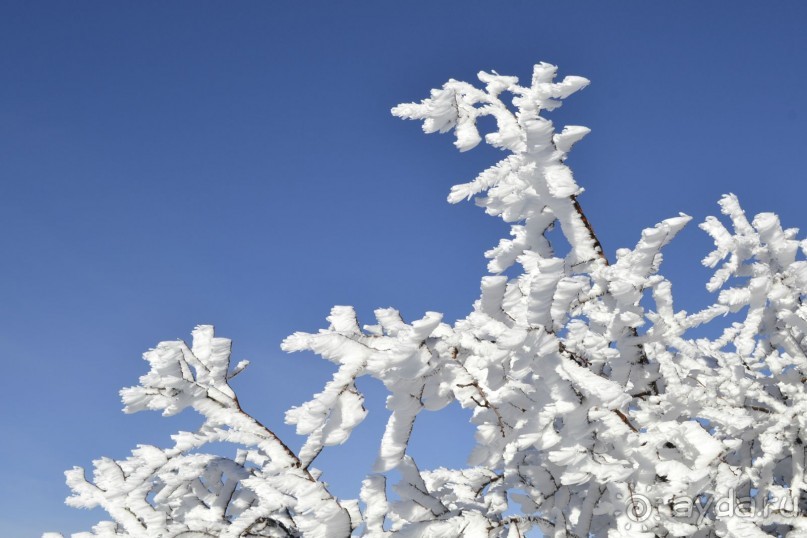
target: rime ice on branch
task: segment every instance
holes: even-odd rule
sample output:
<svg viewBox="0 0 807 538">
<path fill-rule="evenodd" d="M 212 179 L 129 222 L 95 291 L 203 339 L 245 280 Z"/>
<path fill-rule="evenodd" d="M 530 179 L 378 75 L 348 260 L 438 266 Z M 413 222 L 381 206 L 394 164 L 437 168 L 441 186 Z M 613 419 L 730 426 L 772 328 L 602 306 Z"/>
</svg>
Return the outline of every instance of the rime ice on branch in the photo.
<svg viewBox="0 0 807 538">
<path fill-rule="evenodd" d="M 487 212 L 511 224 L 511 234 L 488 252 L 490 276 L 482 277 L 481 296 L 468 316 L 450 326 L 435 312 L 408 324 L 395 309 L 376 310 L 376 324 L 360 326 L 352 307 L 334 306 L 327 329 L 314 334 L 296 333 L 283 341 L 285 351 L 311 350 L 338 366 L 333 378 L 312 400 L 288 411 L 286 418 L 307 440 L 296 456 L 272 432 L 242 411 L 229 385 L 229 341 L 213 337 L 211 327 L 197 328 L 192 350 L 180 342 L 164 342 L 145 356 L 153 368 L 138 387 L 122 391 L 127 412 L 156 408 L 170 415 L 190 406 L 206 418 L 198 432 L 177 434 L 174 448 L 139 447 L 127 461 L 97 460 L 92 483 L 80 469 L 67 472 L 73 506 L 103 506 L 114 521 L 99 524 L 89 536 L 285 536 L 518 537 L 537 527 L 547 536 L 802 536 L 807 533 L 804 449 L 807 309 L 801 302 L 807 286 L 806 244 L 767 212 L 748 222 L 733 194 L 719 202 L 733 229 L 710 217 L 700 226 L 714 238 L 716 248 L 703 263 L 718 268 L 706 288 L 719 293 L 715 305 L 693 314 L 674 309 L 671 283 L 659 273 L 661 250 L 691 219 L 682 213 L 643 231 L 634 249 L 620 249 L 610 264 L 576 197 L 582 192 L 564 161 L 573 144 L 589 132 L 585 127 L 568 126 L 557 134 L 551 121 L 540 115 L 589 83 L 574 76 L 555 83 L 556 67 L 543 63 L 536 66 L 529 86 L 520 86 L 516 77 L 480 72 L 483 89 L 452 79 L 423 101 L 394 107 L 395 116 L 422 121 L 425 133 L 454 131 L 458 150 L 467 151 L 483 141 L 509 154 L 469 183 L 453 187 L 449 202 L 474 197 Z M 362 376 L 377 378 L 387 389 L 390 415 L 373 474 L 364 480 L 358 501 L 334 499 L 311 464 L 325 447 L 345 442 L 367 414 L 355 381 Z M 454 401 L 469 411 L 477 442 L 464 469 L 420 469 L 406 449 L 418 413 L 442 409 Z M 706 497 L 764 503 L 767 510 L 748 514 L 738 509 L 725 514 L 714 504 L 702 513 L 686 503 Z M 741 318 L 714 339 L 688 337 L 688 331 L 732 311 Z M 233 460 L 200 454 L 197 449 L 214 440 L 242 446 Z M 557 256 L 545 233 L 558 224 L 570 248 L 564 257 Z M 490 115 L 496 120 L 496 130 L 481 136 L 476 119 Z M 401 477 L 387 497 L 389 471 Z M 514 264 L 519 266 L 511 278 L 500 274 Z"/>
<path fill-rule="evenodd" d="M 163 342 L 143 356 L 152 369 L 139 379 L 141 385 L 121 390 L 126 413 L 158 409 L 166 417 L 191 407 L 205 418 L 204 422 L 197 432 L 180 432 L 173 436 L 174 446 L 166 450 L 142 444 L 124 462 L 104 458 L 94 461 L 93 482 L 87 481 L 82 468 L 75 468 L 65 474 L 74 495 L 66 501 L 72 506 L 83 508 L 102 507 L 115 520 L 100 523 L 89 533 L 76 536 L 186 537 L 295 536 L 347 536 L 358 523 L 359 517 L 356 504 L 338 502 L 309 471 L 303 469 L 299 459 L 269 430 L 242 410 L 228 382 L 248 365 L 245 360 L 229 371 L 231 341 L 215 337 L 212 326 L 199 326 L 194 331 L 191 349 L 183 341 Z M 241 447 L 233 460 L 196 451 L 213 441 L 232 443 Z"/>
</svg>

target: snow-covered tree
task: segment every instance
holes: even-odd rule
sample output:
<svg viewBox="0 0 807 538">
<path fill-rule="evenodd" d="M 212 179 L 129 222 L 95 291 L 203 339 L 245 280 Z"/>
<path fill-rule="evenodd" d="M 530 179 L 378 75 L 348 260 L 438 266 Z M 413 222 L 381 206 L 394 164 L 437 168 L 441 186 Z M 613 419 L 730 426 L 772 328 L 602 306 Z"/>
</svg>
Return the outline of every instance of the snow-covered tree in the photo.
<svg viewBox="0 0 807 538">
<path fill-rule="evenodd" d="M 516 77 L 480 72 L 481 88 L 451 79 L 423 101 L 393 107 L 394 116 L 422 121 L 425 133 L 454 131 L 458 150 L 469 151 L 483 140 L 508 155 L 469 183 L 452 187 L 451 203 L 475 197 L 478 205 L 511 225 L 510 236 L 486 253 L 490 275 L 481 278 L 481 295 L 466 318 L 449 325 L 434 311 L 408 323 L 394 308 L 377 309 L 375 323 L 361 326 L 352 307 L 334 306 L 325 331 L 293 334 L 281 344 L 285 351 L 311 350 L 338 366 L 332 380 L 311 400 L 288 411 L 285 418 L 307 439 L 296 454 L 268 428 L 243 411 L 228 381 L 247 365 L 230 366 L 230 340 L 214 336 L 212 326 L 196 327 L 191 347 L 181 341 L 163 342 L 144 355 L 151 368 L 137 386 L 121 391 L 126 413 L 150 409 L 170 416 L 191 407 L 205 419 L 198 431 L 176 433 L 173 447 L 138 446 L 126 460 L 96 459 L 91 480 L 80 467 L 66 472 L 73 507 L 103 507 L 111 518 L 78 537 L 348 537 L 520 537 L 535 529 L 548 536 L 807 536 L 804 430 L 807 426 L 807 307 L 801 303 L 807 288 L 807 244 L 769 212 L 748 220 L 733 194 L 719 201 L 724 219 L 709 217 L 699 226 L 714 239 L 715 249 L 702 262 L 715 271 L 706 288 L 717 295 L 713 305 L 695 314 L 675 309 L 671 283 L 660 272 L 661 250 L 691 219 L 682 213 L 641 232 L 635 247 L 618 249 L 610 262 L 576 198 L 582 192 L 564 161 L 571 147 L 590 130 L 568 125 L 559 132 L 543 115 L 589 82 L 573 75 L 555 83 L 556 67 L 541 62 L 525 86 Z M 365 478 L 357 499 L 337 499 L 320 479 L 314 460 L 328 446 L 344 443 L 367 415 L 356 382 L 362 375 L 376 378 L 388 389 L 389 416 L 373 474 Z M 454 402 L 471 411 L 477 442 L 464 469 L 420 469 L 406 448 L 418 414 L 439 411 Z M 716 338 L 691 337 L 690 330 L 732 312 L 741 322 L 713 324 Z M 205 444 L 223 441 L 237 446 L 232 459 L 202 453 Z M 556 250 L 545 233 L 557 225 L 568 244 Z M 495 131 L 480 135 L 476 121 L 485 115 L 495 118 Z"/>
</svg>

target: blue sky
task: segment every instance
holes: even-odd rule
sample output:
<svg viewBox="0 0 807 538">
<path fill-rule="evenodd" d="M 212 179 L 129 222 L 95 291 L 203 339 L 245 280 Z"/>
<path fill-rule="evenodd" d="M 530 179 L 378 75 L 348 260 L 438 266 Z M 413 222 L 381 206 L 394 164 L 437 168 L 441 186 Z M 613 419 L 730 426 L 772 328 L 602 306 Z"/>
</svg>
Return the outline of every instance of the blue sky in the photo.
<svg viewBox="0 0 807 538">
<path fill-rule="evenodd" d="M 721 193 L 736 192 L 748 213 L 777 211 L 786 226 L 805 226 L 805 86 L 807 74 L 807 4 L 799 2 L 602 2 L 592 1 L 420 2 L 70 2 L 13 0 L 0 4 L 0 251 L 3 255 L 0 289 L 0 419 L 4 432 L 0 446 L 0 536 L 18 537 L 85 530 L 103 514 L 65 508 L 63 470 L 104 455 L 122 458 L 139 442 L 166 446 L 169 434 L 197 423 L 191 415 L 164 420 L 155 414 L 122 415 L 117 391 L 146 371 L 140 354 L 161 340 L 187 337 L 197 323 L 212 323 L 234 342 L 234 359 L 251 359 L 252 367 L 235 382 L 243 405 L 295 446 L 301 442 L 282 422 L 284 409 L 307 400 L 330 377 L 330 364 L 308 355 L 284 355 L 278 345 L 291 331 L 319 329 L 333 304 L 354 304 L 366 323 L 375 307 L 397 306 L 409 320 L 435 309 L 452 321 L 468 313 L 486 266 L 482 253 L 506 233 L 505 226 L 469 203 L 452 207 L 444 201 L 451 185 L 469 180 L 502 155 L 483 148 L 459 155 L 447 136 L 424 136 L 415 122 L 401 122 L 388 113 L 396 103 L 421 99 L 450 77 L 470 80 L 480 68 L 528 78 L 533 64 L 545 60 L 593 81 L 552 116 L 557 125 L 583 124 L 594 131 L 574 149 L 569 162 L 586 191 L 580 200 L 608 252 L 635 243 L 642 228 L 683 211 L 700 220 L 716 211 Z M 379 387 L 366 383 L 370 416 L 353 440 L 318 460 L 338 495 L 355 496 L 387 417 Z M 664 273 L 673 280 L 679 307 L 691 310 L 707 304 L 706 271 L 698 264 L 710 244 L 693 223 L 667 251 Z M 416 427 L 412 449 L 422 466 L 461 464 L 473 435 L 462 412 L 429 416 Z"/>
</svg>

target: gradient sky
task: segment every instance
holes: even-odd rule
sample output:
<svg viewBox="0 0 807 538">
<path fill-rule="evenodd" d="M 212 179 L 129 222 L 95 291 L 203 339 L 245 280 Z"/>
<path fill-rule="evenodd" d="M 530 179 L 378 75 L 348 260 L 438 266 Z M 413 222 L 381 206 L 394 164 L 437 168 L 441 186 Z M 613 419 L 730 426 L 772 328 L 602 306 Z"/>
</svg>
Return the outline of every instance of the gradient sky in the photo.
<svg viewBox="0 0 807 538">
<path fill-rule="evenodd" d="M 64 470 L 104 455 L 123 459 L 137 443 L 168 444 L 168 434 L 198 423 L 192 415 L 164 419 L 156 414 L 123 415 L 117 392 L 147 370 L 139 355 L 161 340 L 187 337 L 197 323 L 215 323 L 219 335 L 234 339 L 234 359 L 251 359 L 252 367 L 235 382 L 243 406 L 297 447 L 301 441 L 282 421 L 284 409 L 307 400 L 331 376 L 331 364 L 312 356 L 282 354 L 278 343 L 293 331 L 319 329 L 333 304 L 353 304 L 367 324 L 375 307 L 397 306 L 409 320 L 428 310 L 443 311 L 450 322 L 468 313 L 486 266 L 482 253 L 507 232 L 505 226 L 469 203 L 451 206 L 444 201 L 451 184 L 468 181 L 502 155 L 486 148 L 459 155 L 448 136 L 423 136 L 417 124 L 392 118 L 388 109 L 399 102 L 418 100 L 450 78 L 471 80 L 480 68 L 528 78 L 533 64 L 545 60 L 593 82 L 550 116 L 558 125 L 581 124 L 593 128 L 568 161 L 587 192 L 579 199 L 608 252 L 634 244 L 643 228 L 683 211 L 700 220 L 716 211 L 721 193 L 736 192 L 748 213 L 777 211 L 785 226 L 807 226 L 805 177 L 807 52 L 807 3 L 794 1 L 654 2 L 629 1 L 375 2 L 47 1 L 7 0 L 0 4 L 0 328 L 0 536 L 10 538 L 86 530 L 104 514 L 65 508 Z M 371 462 L 387 415 L 379 387 L 367 382 L 369 418 L 347 445 L 332 449 L 317 462 L 337 494 L 354 497 Z M 426 416 L 416 427 L 412 450 L 422 467 L 462 464 L 473 436 L 465 413 L 454 411 Z M 663 272 L 673 280 L 679 307 L 694 310 L 710 301 L 703 287 L 709 275 L 699 264 L 711 244 L 693 223 L 668 249 Z"/>
</svg>

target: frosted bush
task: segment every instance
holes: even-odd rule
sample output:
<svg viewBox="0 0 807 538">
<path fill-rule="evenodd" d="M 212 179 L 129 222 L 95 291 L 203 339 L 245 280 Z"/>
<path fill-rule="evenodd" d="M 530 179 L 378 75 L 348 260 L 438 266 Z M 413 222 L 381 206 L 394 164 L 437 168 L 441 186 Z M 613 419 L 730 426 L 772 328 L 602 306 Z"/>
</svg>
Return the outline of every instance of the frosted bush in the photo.
<svg viewBox="0 0 807 538">
<path fill-rule="evenodd" d="M 144 355 L 151 368 L 137 386 L 121 391 L 126 413 L 150 409 L 170 416 L 190 407 L 205 418 L 198 431 L 177 433 L 170 448 L 140 445 L 127 460 L 96 459 L 91 480 L 80 467 L 66 473 L 72 507 L 102 507 L 111 518 L 77 537 L 348 537 L 519 537 L 536 528 L 546 536 L 805 536 L 805 460 L 807 308 L 801 302 L 807 286 L 806 243 L 769 212 L 748 220 L 733 194 L 720 199 L 723 220 L 710 216 L 699 226 L 714 239 L 715 249 L 702 262 L 715 271 L 706 288 L 717 295 L 713 305 L 693 314 L 674 308 L 671 283 L 659 272 L 663 249 L 691 219 L 682 213 L 642 231 L 634 248 L 621 248 L 610 263 L 576 197 L 582 193 L 565 161 L 572 146 L 590 131 L 585 127 L 567 126 L 558 132 L 544 114 L 589 83 L 573 75 L 555 83 L 556 66 L 536 64 L 530 84 L 520 85 L 516 77 L 480 72 L 481 88 L 452 79 L 420 102 L 393 107 L 394 116 L 422 121 L 425 133 L 453 131 L 460 152 L 484 142 L 507 152 L 506 157 L 468 183 L 452 187 L 449 202 L 470 199 L 511 225 L 510 235 L 486 253 L 490 275 L 482 277 L 481 294 L 468 316 L 450 325 L 435 311 L 407 323 L 395 309 L 377 309 L 373 324 L 361 326 L 352 307 L 334 306 L 324 331 L 292 334 L 281 344 L 285 351 L 311 350 L 338 366 L 333 378 L 311 400 L 286 412 L 286 419 L 306 441 L 296 454 L 269 429 L 243 411 L 228 381 L 247 365 L 230 366 L 230 340 L 214 336 L 212 326 L 196 327 L 191 347 L 182 342 L 163 342 Z M 314 461 L 325 447 L 344 443 L 367 415 L 356 379 L 374 377 L 388 389 L 389 418 L 372 475 L 366 477 L 356 499 L 337 499 L 320 479 Z M 418 414 L 440 410 L 455 402 L 470 411 L 477 442 L 464 469 L 421 469 L 406 450 Z M 689 331 L 731 311 L 743 320 L 712 332 L 717 338 L 692 338 Z M 235 444 L 232 460 L 199 452 L 211 441 Z M 545 232 L 557 226 L 568 244 L 560 257 Z M 480 134 L 477 119 L 492 115 L 496 130 Z M 401 480 L 387 485 L 392 470 Z"/>
</svg>

